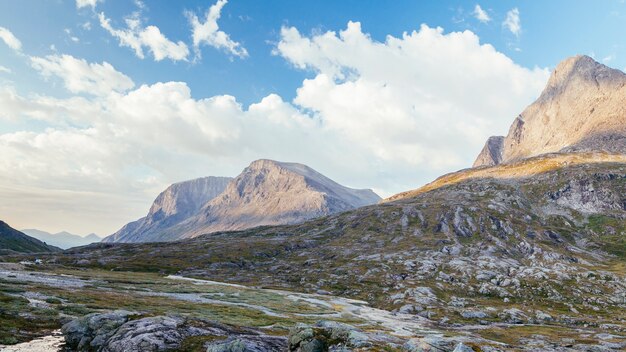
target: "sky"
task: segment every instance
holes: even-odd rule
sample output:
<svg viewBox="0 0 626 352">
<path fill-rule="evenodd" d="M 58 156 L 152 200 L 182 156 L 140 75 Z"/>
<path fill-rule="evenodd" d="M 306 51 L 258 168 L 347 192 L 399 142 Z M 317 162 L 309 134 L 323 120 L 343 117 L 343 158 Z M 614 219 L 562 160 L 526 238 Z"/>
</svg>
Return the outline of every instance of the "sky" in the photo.
<svg viewBox="0 0 626 352">
<path fill-rule="evenodd" d="M 237 176 L 251 161 L 262 158 L 304 163 L 346 186 L 373 189 L 383 197 L 418 187 L 443 174 L 470 166 L 488 136 L 505 134 L 514 118 L 541 93 L 552 69 L 566 57 L 584 53 L 609 66 L 623 70 L 626 65 L 626 49 L 622 33 L 626 32 L 626 4 L 622 1 L 376 1 L 372 0 L 312 1 L 274 0 L 146 1 L 78 0 L 20 1 L 0 0 L 0 218 L 14 227 L 108 235 L 130 221 L 145 215 L 153 199 L 170 183 L 205 176 Z"/>
</svg>

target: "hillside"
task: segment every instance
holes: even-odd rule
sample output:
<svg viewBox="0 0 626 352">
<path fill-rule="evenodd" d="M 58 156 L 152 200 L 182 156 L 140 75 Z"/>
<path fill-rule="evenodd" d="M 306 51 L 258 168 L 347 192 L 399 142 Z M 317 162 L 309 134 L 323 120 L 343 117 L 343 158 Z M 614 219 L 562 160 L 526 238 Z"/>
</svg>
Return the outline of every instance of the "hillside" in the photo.
<svg viewBox="0 0 626 352">
<path fill-rule="evenodd" d="M 5 254 L 13 252 L 29 253 L 50 252 L 60 251 L 60 249 L 43 242 L 14 229 L 4 222 L 0 220 L 0 254 Z"/>
</svg>

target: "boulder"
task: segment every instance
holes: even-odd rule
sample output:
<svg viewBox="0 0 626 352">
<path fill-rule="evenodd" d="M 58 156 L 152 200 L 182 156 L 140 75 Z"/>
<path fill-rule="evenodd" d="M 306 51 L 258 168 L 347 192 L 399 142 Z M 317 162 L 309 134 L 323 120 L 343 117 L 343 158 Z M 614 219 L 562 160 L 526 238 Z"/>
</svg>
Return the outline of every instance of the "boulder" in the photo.
<svg viewBox="0 0 626 352">
<path fill-rule="evenodd" d="M 289 351 L 305 352 L 330 351 L 349 351 L 353 348 L 366 348 L 372 346 L 367 335 L 353 326 L 347 324 L 329 321 L 321 321 L 312 326 L 303 324 L 299 324 L 290 330 L 288 341 L 289 345 Z"/>
<path fill-rule="evenodd" d="M 285 340 L 283 337 L 265 336 L 267 335 L 255 336 L 246 335 L 246 336 L 231 337 L 225 340 L 209 343 L 207 346 L 207 352 L 260 352 L 285 351 Z"/>
<path fill-rule="evenodd" d="M 119 310 L 114 312 L 102 313 L 94 313 L 71 321 L 64 325 L 61 330 L 64 335 L 67 346 L 73 350 L 82 351 L 98 351 L 102 346 L 116 331 L 119 327 L 131 319 L 135 313 L 127 311 Z"/>
</svg>

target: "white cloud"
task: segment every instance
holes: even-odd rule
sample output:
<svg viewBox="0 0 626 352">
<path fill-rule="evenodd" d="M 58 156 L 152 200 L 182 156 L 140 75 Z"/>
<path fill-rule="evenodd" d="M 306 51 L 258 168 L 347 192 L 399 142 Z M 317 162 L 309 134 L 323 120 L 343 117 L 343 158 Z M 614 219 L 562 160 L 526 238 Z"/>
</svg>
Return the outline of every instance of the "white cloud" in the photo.
<svg viewBox="0 0 626 352">
<path fill-rule="evenodd" d="M 76 7 L 79 9 L 85 7 L 90 7 L 93 9 L 96 7 L 97 3 L 102 1 L 104 0 L 76 0 Z"/>
<path fill-rule="evenodd" d="M 478 20 L 483 23 L 486 23 L 491 21 L 490 17 L 486 11 L 482 9 L 480 5 L 476 4 L 473 13 L 474 17 Z"/>
<path fill-rule="evenodd" d="M 219 0 L 207 10 L 204 22 L 201 22 L 195 14 L 190 12 L 187 13 L 192 29 L 193 44 L 197 56 L 200 56 L 200 45 L 205 44 L 218 49 L 224 50 L 233 55 L 243 58 L 248 56 L 247 50 L 239 43 L 230 39 L 228 34 L 220 30 L 217 22 L 221 15 L 222 8 L 227 4 L 227 0 Z"/>
<path fill-rule="evenodd" d="M 12 32 L 7 29 L 3 27 L 0 27 L 0 39 L 5 42 L 5 44 L 15 51 L 20 51 L 22 47 L 20 40 L 16 38 Z"/>
<path fill-rule="evenodd" d="M 153 55 L 155 61 L 160 61 L 167 58 L 175 61 L 186 60 L 189 50 L 186 44 L 182 41 L 174 42 L 170 40 L 163 35 L 158 27 L 151 25 L 144 28 L 141 23 L 138 12 L 132 16 L 125 19 L 127 29 L 116 29 L 111 26 L 111 21 L 101 12 L 99 16 L 100 25 L 112 35 L 118 39 L 121 46 L 125 46 L 134 50 L 137 57 L 142 59 L 145 57 L 143 49 L 146 46 Z"/>
<path fill-rule="evenodd" d="M 507 12 L 506 18 L 503 23 L 503 27 L 504 26 L 512 33 L 516 36 L 518 36 L 521 32 L 520 14 L 518 8 L 514 8 Z"/>
<path fill-rule="evenodd" d="M 8 68 L 4 66 L 0 65 L 0 73 L 6 73 L 10 74 L 12 71 Z"/>
<path fill-rule="evenodd" d="M 602 59 L 602 62 L 606 64 L 614 60 L 615 59 L 615 55 L 613 54 L 611 54 L 607 56 Z"/>
<path fill-rule="evenodd" d="M 469 31 L 444 34 L 442 28 L 433 28 L 423 25 L 420 30 L 405 34 L 400 38 L 388 36 L 385 42 L 377 42 L 361 31 L 360 23 L 350 22 L 344 31 L 322 33 L 309 37 L 303 36 L 294 28 L 283 28 L 276 52 L 298 68 L 314 70 L 317 76 L 304 82 L 294 101 L 300 107 L 317 112 L 323 121 L 325 128 L 339 132 L 361 148 L 368 150 L 378 160 L 398 166 L 403 164 L 434 173 L 467 165 L 490 133 L 504 133 L 512 118 L 537 96 L 547 80 L 548 71 L 538 69 L 530 70 L 519 66 L 489 45 L 481 45 L 477 36 Z"/>
<path fill-rule="evenodd" d="M 51 227 L 84 233 L 95 230 L 103 234 L 111 233 L 132 218 L 142 216 L 156 194 L 169 183 L 207 175 L 235 176 L 253 159 L 266 158 L 305 163 L 341 183 L 354 187 L 373 187 L 387 195 L 416 187 L 445 172 L 469 166 L 488 135 L 505 132 L 512 119 L 539 94 L 548 77 L 547 70 L 522 68 L 489 45 L 480 44 L 478 37 L 470 31 L 446 33 L 441 29 L 424 26 L 399 38 L 390 36 L 383 42 L 376 41 L 361 30 L 360 24 L 351 22 L 345 30 L 306 36 L 294 28 L 283 28 L 276 52 L 297 68 L 311 70 L 315 76 L 304 81 L 292 103 L 273 93 L 246 108 L 233 97 L 225 94 L 196 100 L 185 82 L 160 82 L 126 91 L 133 83 L 115 84 L 108 80 L 118 71 L 104 63 L 88 63 L 78 59 L 56 56 L 40 58 L 39 70 L 55 76 L 75 75 L 71 82 L 63 81 L 70 91 L 85 92 L 107 85 L 99 94 L 60 99 L 47 96 L 23 96 L 10 87 L 0 88 L 0 119 L 36 120 L 49 126 L 43 130 L 0 133 L 0 199 L 16 199 L 15 190 L 23 190 L 20 202 L 42 211 L 60 206 L 64 216 L 43 215 Z M 4 209 L 0 206 L 3 214 L 26 226 L 30 215 L 16 207 Z M 120 207 L 113 215 L 110 207 Z"/>
<path fill-rule="evenodd" d="M 77 59 L 69 55 L 51 55 L 44 57 L 31 57 L 31 64 L 37 70 L 46 78 L 56 76 L 63 79 L 65 87 L 72 93 L 86 93 L 94 95 L 107 95 L 113 92 L 122 92 L 132 88 L 134 84 L 130 78 L 114 69 L 113 66 L 106 62 L 101 64 L 95 63 L 88 63 L 83 59 Z"/>
</svg>

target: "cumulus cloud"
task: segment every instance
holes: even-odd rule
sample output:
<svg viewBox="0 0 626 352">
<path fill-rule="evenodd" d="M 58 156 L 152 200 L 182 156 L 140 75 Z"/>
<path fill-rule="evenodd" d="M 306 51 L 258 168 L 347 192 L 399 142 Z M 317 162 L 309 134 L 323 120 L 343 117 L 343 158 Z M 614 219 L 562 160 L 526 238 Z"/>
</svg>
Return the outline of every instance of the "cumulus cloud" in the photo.
<svg viewBox="0 0 626 352">
<path fill-rule="evenodd" d="M 85 93 L 95 95 L 106 95 L 116 91 L 121 92 L 133 88 L 134 84 L 132 80 L 127 76 L 113 68 L 113 66 L 106 62 L 100 64 L 96 63 L 89 63 L 82 59 L 78 59 L 68 55 L 51 55 L 44 57 L 31 57 L 31 65 L 45 77 L 57 76 L 63 80 L 66 88 L 73 93 Z"/>
<path fill-rule="evenodd" d="M 527 69 L 519 66 L 489 45 L 481 45 L 477 36 L 469 31 L 444 34 L 442 28 L 433 28 L 423 25 L 420 30 L 405 34 L 400 38 L 388 36 L 385 42 L 378 42 L 362 31 L 359 23 L 350 22 L 347 28 L 339 33 L 327 32 L 308 37 L 301 35 L 295 27 L 283 28 L 276 52 L 298 68 L 316 71 L 315 77 L 304 82 L 294 101 L 299 107 L 316 112 L 324 122 L 325 128 L 339 131 L 361 148 L 368 149 L 377 159 L 392 163 L 408 165 L 425 170 L 444 170 L 467 165 L 488 134 L 505 132 L 511 118 L 536 97 L 547 79 L 548 71 L 539 69 Z"/>
<path fill-rule="evenodd" d="M 238 57 L 243 58 L 248 56 L 247 50 L 239 43 L 230 39 L 228 34 L 220 30 L 217 22 L 221 15 L 222 8 L 227 4 L 227 0 L 219 0 L 207 10 L 203 22 L 192 12 L 187 13 L 192 29 L 193 44 L 197 56 L 200 57 L 200 46 L 204 44 L 227 52 Z"/>
<path fill-rule="evenodd" d="M 116 29 L 111 25 L 111 21 L 103 12 L 98 15 L 101 27 L 108 31 L 111 35 L 118 39 L 120 46 L 130 47 L 140 59 L 145 59 L 144 47 L 148 48 L 157 62 L 167 58 L 174 61 L 185 60 L 189 54 L 189 49 L 183 41 L 173 42 L 163 35 L 158 27 L 151 25 L 144 28 L 138 13 L 125 19 L 127 28 L 123 29 Z"/>
<path fill-rule="evenodd" d="M 508 11 L 505 19 L 503 23 L 503 26 L 516 36 L 518 36 L 521 32 L 520 13 L 518 9 L 519 8 L 514 8 L 509 11 Z"/>
<path fill-rule="evenodd" d="M 104 0 L 76 0 L 76 7 L 79 9 L 85 7 L 90 7 L 93 9 L 95 8 L 98 2 L 102 1 Z"/>
<path fill-rule="evenodd" d="M 16 189 L 23 189 L 22 204 L 28 198 L 35 208 L 47 209 L 41 204 L 53 204 L 63 207 L 65 216 L 49 220 L 51 230 L 110 233 L 134 217 L 142 216 L 156 194 L 169 183 L 207 175 L 235 176 L 252 160 L 266 158 L 305 163 L 343 184 L 355 187 L 371 187 L 385 195 L 417 187 L 442 173 L 469 166 L 488 135 L 504 133 L 513 118 L 539 94 L 548 77 L 547 70 L 522 68 L 489 45 L 481 44 L 478 37 L 470 31 L 446 33 L 440 28 L 422 27 L 417 31 L 377 41 L 362 31 L 360 24 L 350 22 L 345 30 L 305 35 L 291 27 L 283 28 L 275 52 L 298 69 L 310 71 L 313 75 L 299 87 L 292 102 L 272 93 L 246 108 L 234 96 L 222 95 L 196 99 L 185 82 L 162 82 L 131 88 L 132 81 L 113 83 L 107 80 L 116 73 L 104 63 L 90 63 L 71 57 L 56 56 L 41 58 L 38 70 L 52 76 L 64 76 L 71 72 L 83 72 L 71 82 L 64 81 L 65 88 L 75 92 L 88 92 L 98 85 L 109 86 L 100 93 L 64 98 L 37 95 L 21 95 L 10 87 L 0 88 L 0 119 L 39 120 L 47 126 L 44 130 L 4 132 L 0 137 L 0 198 L 12 199 Z M 1 209 L 7 217 L 29 219 L 17 209 Z M 112 215 L 109 207 L 120 205 L 120 211 Z M 72 219 L 73 228 L 65 227 L 68 214 Z"/>
<path fill-rule="evenodd" d="M 473 13 L 474 17 L 478 20 L 483 23 L 486 23 L 491 21 L 490 17 L 486 11 L 482 9 L 480 5 L 476 4 Z"/>
<path fill-rule="evenodd" d="M 8 68 L 4 66 L 0 65 L 0 73 L 5 73 L 10 74 L 12 71 Z"/>
<path fill-rule="evenodd" d="M 12 49 L 16 51 L 20 51 L 22 47 L 22 44 L 20 40 L 15 37 L 13 33 L 9 30 L 3 27 L 0 27 L 0 39 L 8 46 Z"/>
</svg>

